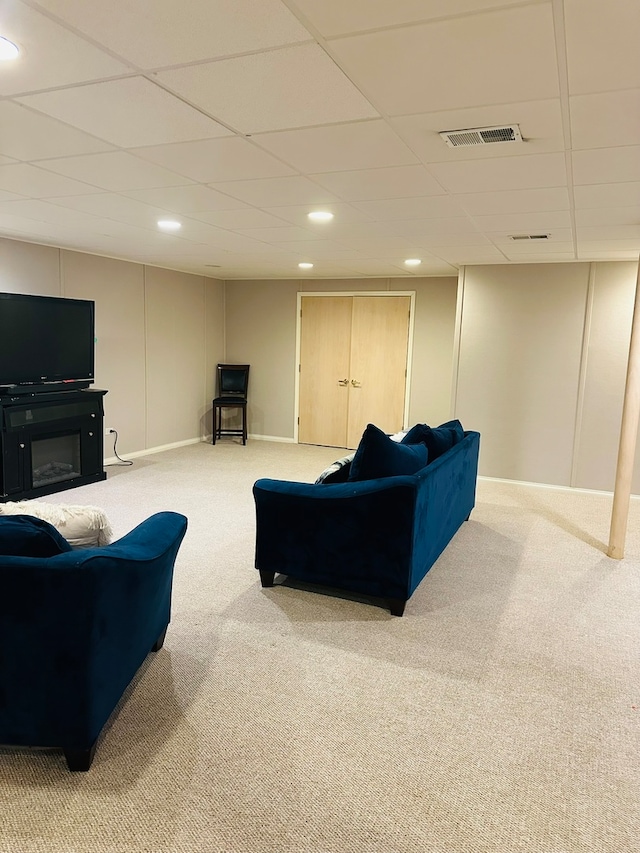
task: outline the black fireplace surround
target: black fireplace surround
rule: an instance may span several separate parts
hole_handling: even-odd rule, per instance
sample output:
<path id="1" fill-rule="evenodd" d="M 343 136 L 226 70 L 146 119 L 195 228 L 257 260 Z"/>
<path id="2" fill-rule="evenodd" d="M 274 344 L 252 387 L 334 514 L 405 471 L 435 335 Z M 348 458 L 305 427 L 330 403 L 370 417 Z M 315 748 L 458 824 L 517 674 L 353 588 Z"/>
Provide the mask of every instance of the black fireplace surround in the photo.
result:
<path id="1" fill-rule="evenodd" d="M 103 398 L 107 391 L 95 389 L 84 389 L 28 394 L 0 393 L 0 502 L 36 498 L 55 492 L 106 479 L 103 467 Z"/>

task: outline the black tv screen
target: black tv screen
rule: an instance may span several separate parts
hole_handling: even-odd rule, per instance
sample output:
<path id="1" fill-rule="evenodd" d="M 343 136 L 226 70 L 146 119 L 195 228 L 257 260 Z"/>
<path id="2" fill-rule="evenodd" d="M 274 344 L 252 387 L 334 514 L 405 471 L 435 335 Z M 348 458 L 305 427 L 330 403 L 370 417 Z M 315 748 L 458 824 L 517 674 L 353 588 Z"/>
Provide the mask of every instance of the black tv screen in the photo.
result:
<path id="1" fill-rule="evenodd" d="M 5 293 L 0 293 L 0 385 L 37 384 L 73 380 L 94 381 L 94 347 L 95 333 L 94 302 L 89 300 Z"/>

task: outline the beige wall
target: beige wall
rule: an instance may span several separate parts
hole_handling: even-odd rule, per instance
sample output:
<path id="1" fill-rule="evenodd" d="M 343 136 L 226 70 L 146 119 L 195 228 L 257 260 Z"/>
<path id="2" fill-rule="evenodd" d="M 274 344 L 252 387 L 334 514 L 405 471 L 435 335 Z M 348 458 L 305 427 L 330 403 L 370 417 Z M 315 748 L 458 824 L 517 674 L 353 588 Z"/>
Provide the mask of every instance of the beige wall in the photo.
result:
<path id="1" fill-rule="evenodd" d="M 215 389 L 215 364 L 223 360 L 251 363 L 249 429 L 252 435 L 288 439 L 294 435 L 297 293 L 317 291 L 416 290 L 410 394 L 409 422 L 440 423 L 454 414 L 468 427 L 482 432 L 481 473 L 491 476 L 600 489 L 613 488 L 637 264 L 628 262 L 484 266 L 464 269 L 457 316 L 458 281 L 453 278 L 413 278 L 320 281 L 308 280 L 230 282 L 0 238 L 0 290 L 93 299 L 96 303 L 96 387 L 105 388 L 106 425 L 118 429 L 118 451 L 127 454 L 197 439 L 211 433 L 211 402 Z M 640 456 L 638 452 L 633 489 L 640 494 Z"/>
<path id="2" fill-rule="evenodd" d="M 297 292 L 336 292 L 392 290 L 415 291 L 414 344 L 411 365 L 409 422 L 439 423 L 449 418 L 457 285 L 456 278 L 400 278 L 390 280 L 386 279 L 311 281 L 248 281 L 226 283 L 226 314 L 227 358 L 230 362 L 251 363 L 248 416 L 250 434 L 292 439 L 294 434 L 296 350 Z"/>
<path id="3" fill-rule="evenodd" d="M 592 285 L 592 307 L 588 316 L 588 347 L 585 356 L 585 373 L 583 403 L 579 425 L 580 431 L 575 464 L 574 486 L 609 490 L 613 489 L 618 450 L 635 289 L 637 264 L 629 262 L 593 264 Z M 636 450 L 633 492 L 640 495 L 640 451 Z"/>
<path id="4" fill-rule="evenodd" d="M 105 389 L 105 426 L 118 430 L 118 453 L 122 455 L 198 439 L 210 431 L 210 415 L 215 363 L 222 359 L 224 351 L 224 283 L 215 280 L 123 261 L 0 238 L 0 290 L 6 291 L 90 299 L 96 302 L 96 375 L 94 387 Z M 113 448 L 105 438 L 105 456 L 112 456 Z"/>
<path id="5" fill-rule="evenodd" d="M 462 293 L 455 412 L 463 423 L 482 432 L 480 473 L 487 476 L 561 485 L 612 490 L 614 481 L 637 264 L 617 263 L 516 265 L 468 267 L 461 278 Z M 634 492 L 640 488 L 637 463 Z"/>

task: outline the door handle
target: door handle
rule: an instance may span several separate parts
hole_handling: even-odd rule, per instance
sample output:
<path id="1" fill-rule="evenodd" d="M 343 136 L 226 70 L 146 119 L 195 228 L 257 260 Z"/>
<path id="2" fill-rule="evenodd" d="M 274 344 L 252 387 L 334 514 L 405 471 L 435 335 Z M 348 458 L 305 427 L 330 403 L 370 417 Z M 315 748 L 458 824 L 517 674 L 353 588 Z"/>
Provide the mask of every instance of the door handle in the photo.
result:
<path id="1" fill-rule="evenodd" d="M 354 387 L 361 387 L 361 382 L 357 380 L 353 379 L 351 381 L 351 385 Z"/>
<path id="2" fill-rule="evenodd" d="M 347 386 L 349 381 L 348 379 L 344 379 L 342 380 L 338 380 L 338 384 L 341 386 Z"/>

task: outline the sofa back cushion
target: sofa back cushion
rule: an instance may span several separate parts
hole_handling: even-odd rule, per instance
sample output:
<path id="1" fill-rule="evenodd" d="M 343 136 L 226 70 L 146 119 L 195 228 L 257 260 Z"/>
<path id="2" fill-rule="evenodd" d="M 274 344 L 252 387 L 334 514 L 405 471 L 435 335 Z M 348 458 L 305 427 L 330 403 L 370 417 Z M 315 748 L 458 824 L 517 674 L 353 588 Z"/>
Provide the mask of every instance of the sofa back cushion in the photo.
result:
<path id="1" fill-rule="evenodd" d="M 0 555 L 42 558 L 54 556 L 72 550 L 69 544 L 52 525 L 42 519 L 25 515 L 16 515 L 12 516 L 0 516 Z"/>
<path id="2" fill-rule="evenodd" d="M 425 424 L 417 424 L 411 428 L 403 438 L 401 443 L 407 445 L 423 444 L 427 447 L 429 461 L 433 461 L 444 453 L 464 438 L 464 430 L 460 421 L 456 419 L 447 422 L 433 428 Z"/>
<path id="3" fill-rule="evenodd" d="M 422 444 L 404 444 L 394 441 L 385 433 L 373 424 L 368 424 L 351 463 L 348 480 L 357 481 L 375 479 L 383 477 L 414 474 L 427 464 L 428 455 L 426 446 Z"/>

